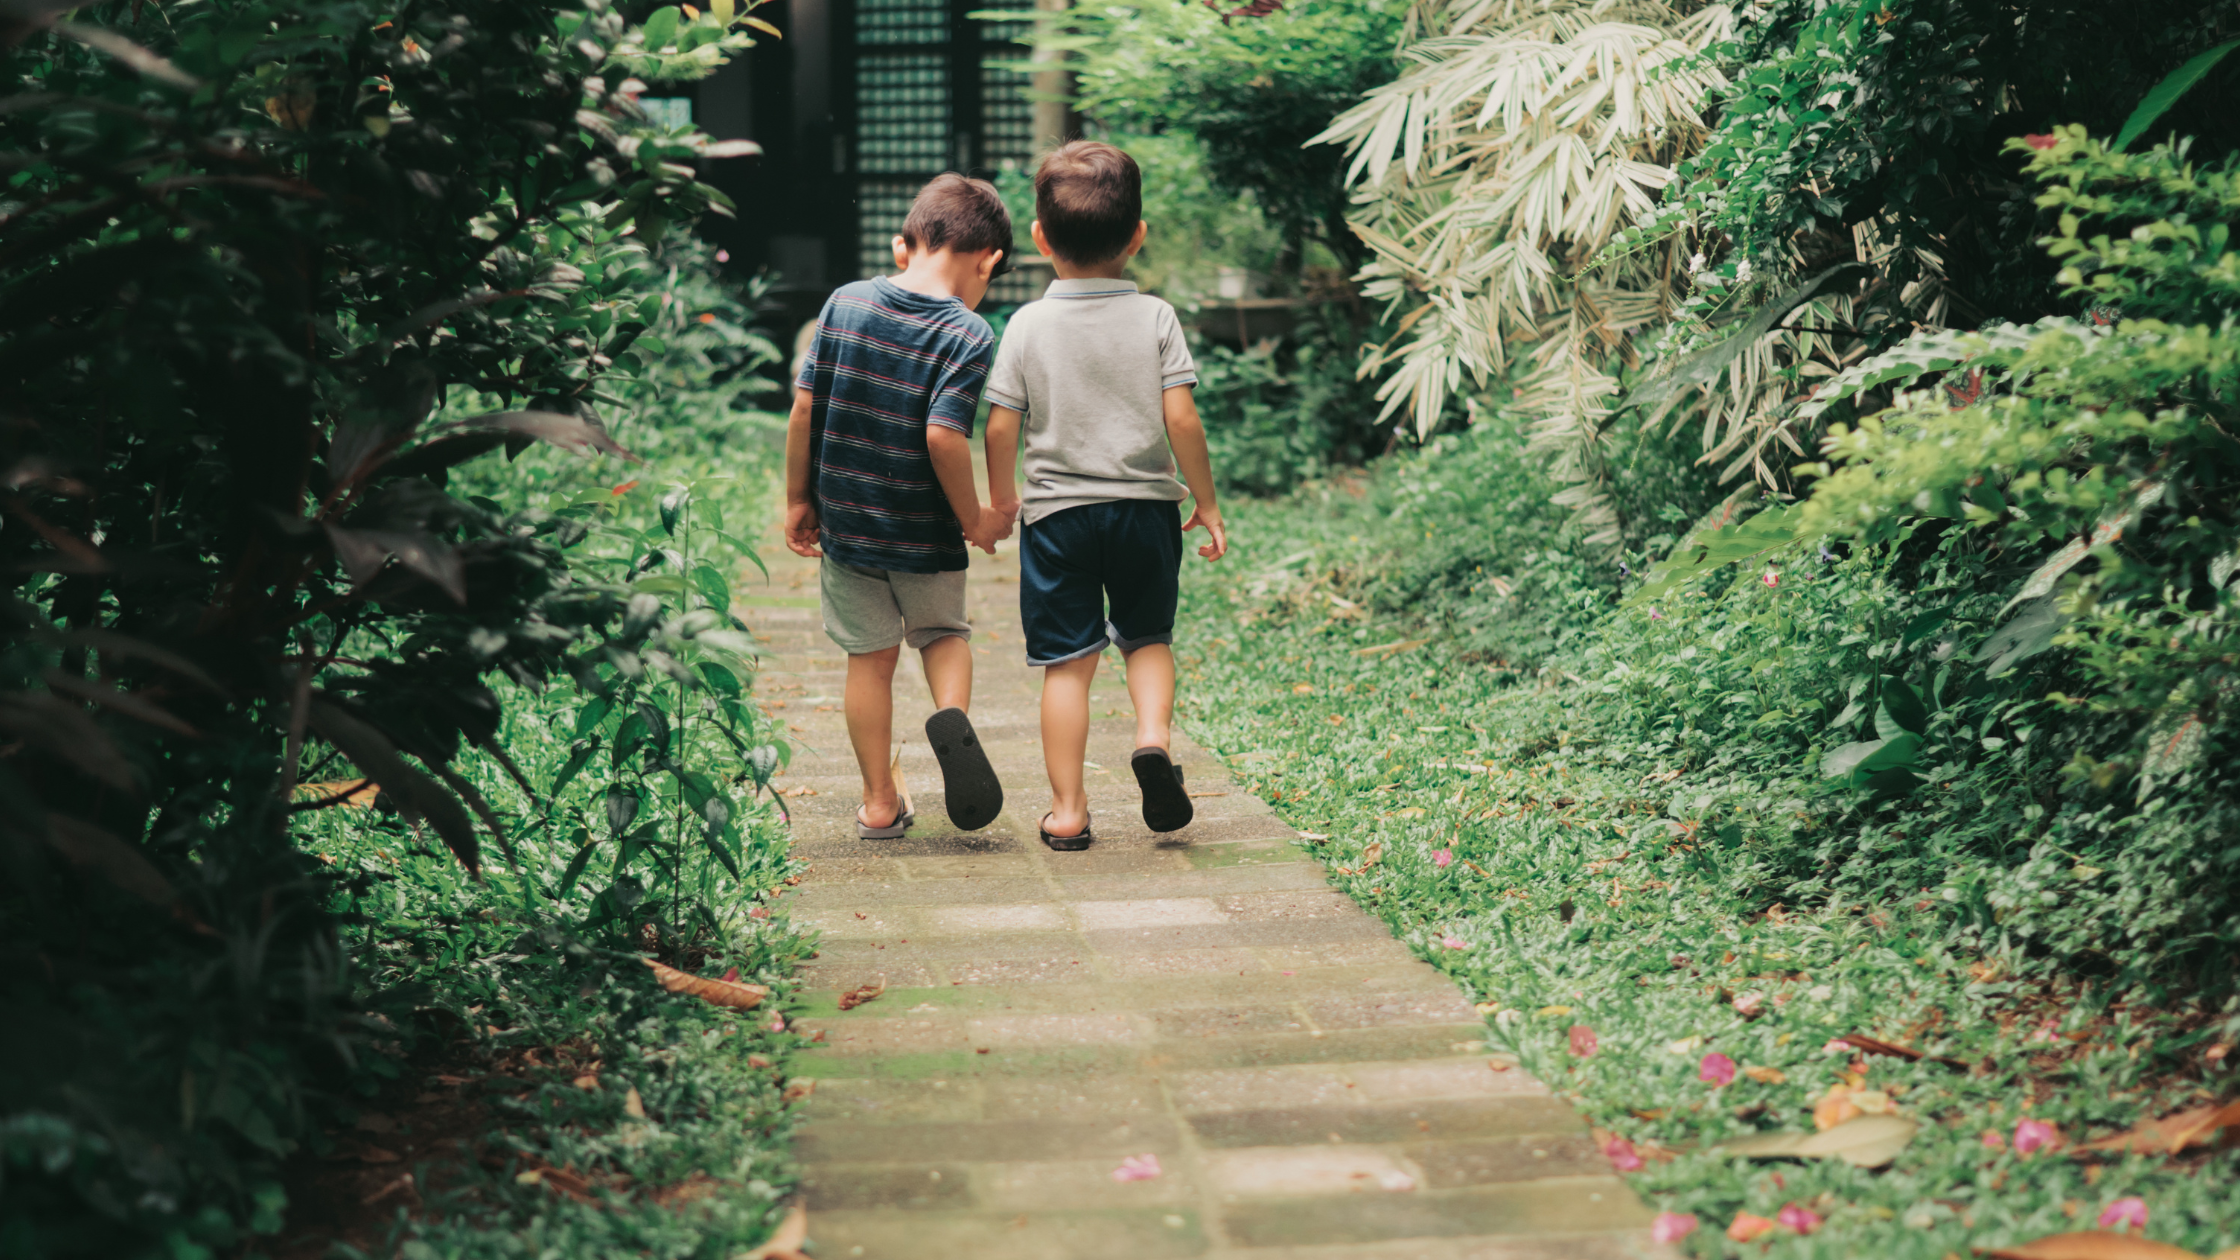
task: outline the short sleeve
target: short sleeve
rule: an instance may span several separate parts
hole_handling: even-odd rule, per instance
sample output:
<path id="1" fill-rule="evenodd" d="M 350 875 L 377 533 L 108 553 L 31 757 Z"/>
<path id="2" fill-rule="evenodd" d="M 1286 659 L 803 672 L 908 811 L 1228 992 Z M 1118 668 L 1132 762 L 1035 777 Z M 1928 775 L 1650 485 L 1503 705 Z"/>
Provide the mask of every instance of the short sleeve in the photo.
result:
<path id="1" fill-rule="evenodd" d="M 1159 305 L 1158 329 L 1160 342 L 1162 389 L 1193 384 L 1197 381 L 1196 366 L 1177 316 L 1171 305 L 1161 301 Z"/>
<path id="2" fill-rule="evenodd" d="M 981 396 L 987 382 L 994 351 L 993 337 L 975 344 L 965 342 L 957 347 L 958 353 L 944 361 L 937 376 L 927 418 L 929 424 L 952 429 L 969 436 L 973 433 Z"/>
<path id="3" fill-rule="evenodd" d="M 1012 331 L 1016 323 L 1007 327 L 1005 335 L 995 354 L 986 392 L 989 402 L 1024 413 L 1029 409 L 1023 361 L 1026 355 L 1023 349 L 1024 338 Z"/>

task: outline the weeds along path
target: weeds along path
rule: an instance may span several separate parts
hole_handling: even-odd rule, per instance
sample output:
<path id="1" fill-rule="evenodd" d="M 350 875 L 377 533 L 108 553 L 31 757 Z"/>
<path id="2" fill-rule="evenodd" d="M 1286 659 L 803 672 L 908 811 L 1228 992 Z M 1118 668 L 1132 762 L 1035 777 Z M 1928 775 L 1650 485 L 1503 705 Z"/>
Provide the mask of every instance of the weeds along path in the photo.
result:
<path id="1" fill-rule="evenodd" d="M 1549 597 L 1515 615 L 1573 619 L 1578 642 L 1547 656 L 1539 687 L 1463 646 L 1469 622 L 1439 620 L 1440 605 L 1393 598 L 1414 566 L 1465 572 L 1384 498 L 1304 494 L 1231 505 L 1231 573 L 1186 569 L 1178 654 L 1190 731 L 1309 835 L 1332 880 L 1480 1003 L 1488 1038 L 1586 1114 L 1600 1142 L 1575 1161 L 1580 1172 L 1618 1170 L 1661 1214 L 1654 1229 L 1697 1258 L 1942 1260 L 2075 1231 L 2145 1224 L 2144 1236 L 2029 1253 L 2049 1257 L 2158 1255 L 2217 1254 L 2240 1240 L 2234 1148 L 2192 1138 L 2180 1150 L 2123 1135 L 2162 1118 L 2215 1113 L 2233 1099 L 2218 1016 L 2181 1001 L 2092 988 L 2007 941 L 1963 936 L 1951 896 L 1874 868 L 1873 821 L 1813 772 L 1674 748 L 1647 707 L 1675 693 L 1628 688 L 1627 664 L 1699 680 L 1721 622 L 1665 604 L 1686 630 L 1590 617 Z M 1850 879 L 1783 853 L 1818 844 L 1850 864 Z M 1956 824 L 1926 809 L 1896 822 L 1937 842 Z M 1351 574 L 1353 601 L 1331 600 L 1331 573 Z"/>
<path id="2" fill-rule="evenodd" d="M 1578 1116 L 1523 1071 L 1491 1068 L 1480 1019 L 1456 988 L 1327 882 L 1285 826 L 1196 745 L 1177 735 L 1200 815 L 1187 831 L 1160 838 L 1144 829 L 1128 763 L 1134 723 L 1114 660 L 1099 677 L 1090 775 L 1098 845 L 1079 855 L 1044 851 L 1035 826 L 1047 793 L 1038 738 L 1038 677 L 1023 663 L 1014 551 L 975 559 L 971 590 L 977 669 L 974 718 L 1007 790 L 1007 812 L 986 831 L 959 835 L 949 826 L 921 724 L 932 708 L 911 666 L 899 677 L 896 729 L 920 821 L 903 842 L 859 842 L 850 823 L 858 785 L 839 710 L 844 660 L 819 629 L 816 565 L 778 550 L 746 616 L 770 653 L 759 689 L 800 743 L 784 777 L 798 856 L 811 865 L 789 906 L 794 921 L 823 931 L 796 1028 L 825 1039 L 799 1060 L 799 1075 L 817 1078 L 799 1143 L 817 1256 L 889 1260 L 1219 1257 L 1444 1260 L 1589 1260 L 1648 1255 L 1647 1212 L 1594 1149 Z M 868 984 L 884 992 L 844 1013 L 837 999 Z"/>

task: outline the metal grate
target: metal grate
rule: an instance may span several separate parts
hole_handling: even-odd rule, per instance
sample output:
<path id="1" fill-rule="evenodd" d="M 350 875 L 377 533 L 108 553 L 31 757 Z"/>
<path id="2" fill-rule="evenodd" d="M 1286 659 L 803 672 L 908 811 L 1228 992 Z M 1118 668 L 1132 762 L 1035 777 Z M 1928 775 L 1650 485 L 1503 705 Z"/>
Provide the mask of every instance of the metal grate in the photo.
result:
<path id="1" fill-rule="evenodd" d="M 949 154 L 949 76 L 946 56 L 913 54 L 866 58 L 859 64 L 857 85 L 858 167 L 864 174 L 923 173 L 929 177 L 945 168 Z"/>
<path id="2" fill-rule="evenodd" d="M 946 44 L 949 39 L 949 7 L 944 0 L 858 0 L 855 34 L 859 46 L 877 45 Z"/>
<path id="3" fill-rule="evenodd" d="M 860 275 L 865 278 L 894 273 L 891 239 L 900 231 L 918 190 L 924 182 L 920 180 L 866 179 L 859 184 L 857 204 L 859 229 L 858 242 Z"/>

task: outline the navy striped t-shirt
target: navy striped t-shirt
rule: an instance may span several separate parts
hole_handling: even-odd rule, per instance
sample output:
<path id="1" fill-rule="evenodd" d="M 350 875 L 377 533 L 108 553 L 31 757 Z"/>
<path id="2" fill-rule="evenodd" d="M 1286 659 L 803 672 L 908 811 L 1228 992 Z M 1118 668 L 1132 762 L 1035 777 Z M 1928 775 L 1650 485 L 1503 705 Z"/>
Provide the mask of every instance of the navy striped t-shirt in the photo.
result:
<path id="1" fill-rule="evenodd" d="M 926 438 L 928 424 L 971 435 L 993 352 L 994 336 L 987 323 L 957 300 L 911 292 L 882 277 L 843 286 L 827 301 L 796 384 L 814 395 L 811 428 L 811 492 L 820 519 L 820 543 L 826 556 L 850 565 L 912 573 L 965 570 L 968 560 L 960 525 L 931 467 Z"/>

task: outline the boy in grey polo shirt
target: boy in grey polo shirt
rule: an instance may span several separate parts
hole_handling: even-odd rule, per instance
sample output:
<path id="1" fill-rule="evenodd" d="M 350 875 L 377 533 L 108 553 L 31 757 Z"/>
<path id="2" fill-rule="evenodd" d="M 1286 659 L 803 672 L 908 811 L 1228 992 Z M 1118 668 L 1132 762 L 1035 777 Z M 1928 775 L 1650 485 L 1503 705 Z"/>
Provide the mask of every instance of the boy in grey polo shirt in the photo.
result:
<path id="1" fill-rule="evenodd" d="M 985 393 L 991 403 L 986 443 L 993 511 L 1021 515 L 1021 606 L 1030 664 L 1046 667 L 1041 731 L 1054 802 L 1041 822 L 1041 838 L 1051 849 L 1077 851 L 1093 842 L 1083 778 L 1091 683 L 1107 642 L 1121 649 L 1138 725 L 1131 765 L 1143 793 L 1143 816 L 1154 832 L 1179 830 L 1194 812 L 1169 753 L 1175 672 L 1171 647 L 1183 532 L 1203 526 L 1210 534 L 1198 554 L 1212 562 L 1227 550 L 1204 432 L 1191 395 L 1196 369 L 1172 307 L 1120 277 L 1144 239 L 1140 172 L 1132 159 L 1111 145 L 1077 140 L 1050 153 L 1037 172 L 1034 241 L 1059 275 L 1041 300 L 1021 308 L 1008 323 Z M 1023 495 L 1015 479 L 1022 425 L 1025 434 Z M 1178 503 L 1187 496 L 1196 502 L 1189 521 L 1181 524 Z"/>

